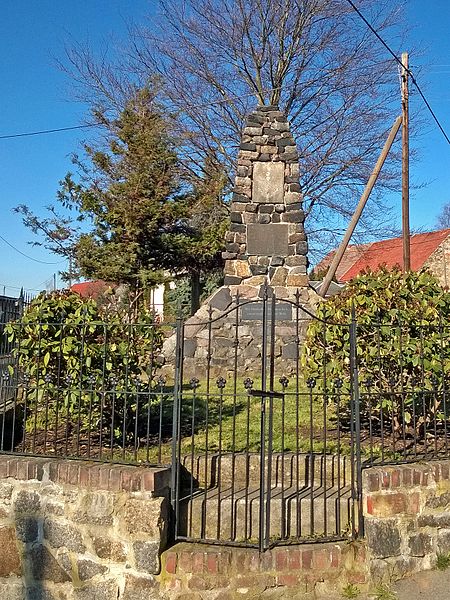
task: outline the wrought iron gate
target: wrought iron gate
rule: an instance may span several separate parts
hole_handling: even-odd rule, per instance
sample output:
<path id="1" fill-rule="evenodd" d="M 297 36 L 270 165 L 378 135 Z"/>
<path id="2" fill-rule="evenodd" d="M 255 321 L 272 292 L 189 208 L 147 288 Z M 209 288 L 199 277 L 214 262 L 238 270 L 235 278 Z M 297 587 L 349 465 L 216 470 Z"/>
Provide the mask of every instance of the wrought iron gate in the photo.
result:
<path id="1" fill-rule="evenodd" d="M 354 403 L 358 400 L 357 377 L 350 393 L 346 392 L 338 380 L 328 383 L 326 364 L 320 378 L 307 378 L 301 363 L 301 349 L 307 326 L 314 317 L 302 307 L 299 292 L 293 300 L 278 300 L 269 288 L 260 299 L 236 299 L 228 309 L 218 314 L 211 309 L 205 322 L 178 320 L 177 330 L 175 394 L 173 429 L 173 503 L 177 540 L 252 546 L 263 550 L 277 544 L 343 539 L 356 536 L 361 527 L 360 494 L 360 457 L 356 456 L 358 427 Z M 203 357 L 204 371 L 192 359 L 190 327 L 196 327 L 199 356 Z"/>

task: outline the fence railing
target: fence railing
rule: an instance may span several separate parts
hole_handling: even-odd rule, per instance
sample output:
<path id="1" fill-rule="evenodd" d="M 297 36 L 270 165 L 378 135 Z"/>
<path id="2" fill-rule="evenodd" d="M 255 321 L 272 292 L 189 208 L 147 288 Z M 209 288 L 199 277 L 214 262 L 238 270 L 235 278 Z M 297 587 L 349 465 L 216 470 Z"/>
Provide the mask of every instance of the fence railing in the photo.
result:
<path id="1" fill-rule="evenodd" d="M 13 323 L 0 322 L 0 416 L 0 450 L 106 460 L 165 464 L 170 463 L 174 396 L 173 378 L 159 375 L 162 334 L 162 326 L 154 323 L 120 323 L 90 322 L 32 323 L 19 319 Z M 283 440 L 275 451 L 331 453 L 337 448 L 338 453 L 350 456 L 357 443 L 363 465 L 384 464 L 450 456 L 450 327 L 440 321 L 433 323 L 383 323 L 325 324 L 316 340 L 316 348 L 322 347 L 319 364 L 313 369 L 304 356 L 304 340 L 298 340 L 298 359 L 295 372 L 287 375 L 286 387 L 278 386 L 285 395 L 284 402 L 273 402 L 277 437 Z M 249 402 L 244 381 L 249 374 L 236 370 L 231 388 L 223 391 L 224 405 L 220 404 L 220 388 L 211 400 L 212 408 L 200 410 L 205 382 L 200 380 L 196 413 L 187 415 L 180 429 L 184 446 L 192 448 L 212 425 L 214 410 L 225 410 L 220 431 L 229 432 L 237 452 L 259 446 L 259 436 L 252 438 L 251 419 L 240 447 L 235 418 L 243 419 L 236 407 Z M 187 379 L 177 393 L 189 403 L 190 385 Z M 341 339 L 339 351 L 329 339 Z M 338 329 L 338 336 L 330 338 L 332 328 Z M 255 373 L 262 367 L 255 358 Z M 229 443 L 229 438 L 220 440 L 221 447 Z M 350 360 L 352 342 L 356 356 Z"/>
<path id="2" fill-rule="evenodd" d="M 157 464 L 170 463 L 170 451 L 167 442 L 172 433 L 173 387 L 161 376 L 156 373 L 162 338 L 162 327 L 154 323 L 56 322 L 34 323 L 24 319 L 2 325 L 3 344 L 10 349 L 0 359 L 0 451 L 90 459 L 106 461 Z"/>

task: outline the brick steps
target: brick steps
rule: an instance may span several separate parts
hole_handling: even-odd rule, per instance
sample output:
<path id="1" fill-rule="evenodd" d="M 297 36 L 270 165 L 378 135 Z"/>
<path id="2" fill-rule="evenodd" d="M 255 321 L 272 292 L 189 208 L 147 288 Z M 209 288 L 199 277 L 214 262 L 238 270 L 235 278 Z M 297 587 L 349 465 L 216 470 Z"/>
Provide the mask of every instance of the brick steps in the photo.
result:
<path id="1" fill-rule="evenodd" d="M 297 480 L 300 487 L 311 484 L 315 485 L 337 486 L 339 481 L 341 486 L 348 485 L 351 479 L 350 457 L 332 455 L 286 452 L 272 454 L 271 475 L 271 483 L 275 486 L 282 485 L 286 487 L 296 486 Z M 221 455 L 214 453 L 207 456 L 203 455 L 197 456 L 193 459 L 189 456 L 184 457 L 182 461 L 183 466 L 193 477 L 197 486 L 224 487 L 234 481 L 234 486 L 249 485 L 259 485 L 261 460 L 259 453 L 227 453 Z M 268 458 L 265 457 L 265 472 L 267 478 L 268 468 Z"/>
<path id="2" fill-rule="evenodd" d="M 348 531 L 352 508 L 351 491 L 350 486 L 340 487 L 300 487 L 292 486 L 287 488 L 273 487 L 270 494 L 270 537 L 285 539 L 301 537 L 330 536 L 339 536 Z M 182 522 L 187 536 L 196 539 L 206 539 L 226 541 L 246 541 L 259 538 L 260 488 L 255 486 L 249 488 L 228 486 L 206 490 L 197 489 L 191 499 L 188 494 L 181 503 L 181 513 L 184 517 Z M 264 499 L 267 512 L 267 493 Z"/>

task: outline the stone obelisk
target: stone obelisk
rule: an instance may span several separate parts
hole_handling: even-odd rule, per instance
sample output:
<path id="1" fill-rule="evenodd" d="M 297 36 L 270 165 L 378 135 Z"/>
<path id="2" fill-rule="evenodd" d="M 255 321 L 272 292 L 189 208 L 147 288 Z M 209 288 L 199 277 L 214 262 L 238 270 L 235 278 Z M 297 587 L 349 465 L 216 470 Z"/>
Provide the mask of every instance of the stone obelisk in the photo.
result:
<path id="1" fill-rule="evenodd" d="M 317 295 L 308 285 L 308 246 L 303 224 L 302 196 L 299 181 L 298 152 L 285 115 L 276 106 L 259 106 L 248 118 L 242 136 L 238 157 L 234 191 L 231 205 L 230 226 L 226 236 L 224 276 L 224 285 L 205 301 L 198 311 L 185 322 L 183 348 L 183 373 L 203 377 L 207 362 L 212 375 L 228 375 L 237 356 L 239 371 L 243 375 L 257 374 L 261 367 L 262 312 L 260 298 L 269 291 L 279 299 L 299 302 L 308 309 L 315 303 Z M 298 354 L 298 323 L 294 323 L 292 305 L 287 302 L 277 307 L 276 345 L 279 349 L 276 360 L 280 372 L 295 371 Z M 174 352 L 175 340 L 173 336 L 164 344 L 164 355 L 170 362 Z M 232 310 L 237 302 L 247 304 L 239 307 L 238 312 Z"/>
<path id="2" fill-rule="evenodd" d="M 307 272 L 307 255 L 308 247 L 303 225 L 304 217 L 299 179 L 299 169 L 297 148 L 284 113 L 271 106 L 260 107 L 249 116 L 243 132 L 237 164 L 237 171 L 231 211 L 231 225 L 226 237 L 226 252 L 222 253 L 225 260 L 225 285 L 259 286 L 266 282 L 285 298 L 286 294 L 285 288 L 301 288 L 308 285 Z"/>

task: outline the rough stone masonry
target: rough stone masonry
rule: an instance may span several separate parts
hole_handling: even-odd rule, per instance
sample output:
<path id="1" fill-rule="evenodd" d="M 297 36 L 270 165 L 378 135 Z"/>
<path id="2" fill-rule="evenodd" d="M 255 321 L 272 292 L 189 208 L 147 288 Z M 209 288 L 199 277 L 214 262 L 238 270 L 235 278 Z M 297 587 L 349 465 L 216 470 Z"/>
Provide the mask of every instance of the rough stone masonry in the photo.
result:
<path id="1" fill-rule="evenodd" d="M 308 247 L 303 225 L 304 217 L 299 179 L 298 152 L 285 115 L 275 107 L 265 106 L 257 109 L 248 119 L 244 129 L 238 157 L 236 178 L 230 218 L 230 229 L 226 236 L 226 252 L 222 253 L 225 260 L 225 285 L 239 285 L 260 286 L 266 282 L 275 288 L 294 288 L 308 286 L 307 269 L 307 255 Z M 281 294 L 281 298 L 286 296 L 285 289 L 281 289 Z"/>
<path id="2" fill-rule="evenodd" d="M 304 216 L 299 178 L 298 152 L 285 115 L 275 106 L 259 106 L 248 118 L 242 136 L 238 157 L 234 191 L 231 205 L 230 226 L 225 239 L 224 285 L 207 300 L 195 315 L 184 324 L 183 373 L 203 377 L 207 364 L 212 375 L 226 375 L 233 367 L 234 358 L 241 374 L 254 375 L 261 368 L 262 349 L 262 310 L 258 303 L 267 289 L 279 299 L 284 301 L 284 306 L 277 306 L 276 319 L 277 323 L 275 347 L 277 374 L 288 374 L 295 370 L 299 352 L 299 346 L 309 318 L 302 310 L 298 320 L 295 307 L 286 301 L 296 302 L 302 307 L 310 309 L 319 299 L 308 283 L 308 245 L 304 227 Z M 175 336 L 165 342 L 164 354 L 169 364 L 174 358 Z M 232 311 L 238 303 L 244 305 L 238 311 Z M 249 301 L 255 301 L 254 306 L 249 306 Z"/>

